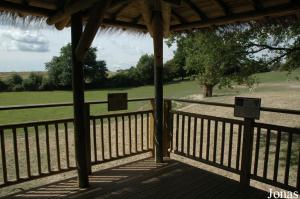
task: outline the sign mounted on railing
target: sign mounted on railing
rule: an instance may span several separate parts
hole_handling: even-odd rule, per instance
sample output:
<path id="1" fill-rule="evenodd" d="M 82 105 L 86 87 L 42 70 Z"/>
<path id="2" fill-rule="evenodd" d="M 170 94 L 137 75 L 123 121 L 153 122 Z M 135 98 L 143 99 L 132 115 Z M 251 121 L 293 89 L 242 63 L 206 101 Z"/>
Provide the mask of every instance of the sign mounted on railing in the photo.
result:
<path id="1" fill-rule="evenodd" d="M 108 111 L 114 111 L 123 110 L 127 110 L 128 108 L 128 94 L 126 93 L 110 93 L 107 95 L 108 107 Z"/>
<path id="2" fill-rule="evenodd" d="M 259 119 L 260 117 L 261 98 L 253 98 L 239 97 L 235 97 L 234 116 L 237 117 L 249 118 L 254 119 Z"/>

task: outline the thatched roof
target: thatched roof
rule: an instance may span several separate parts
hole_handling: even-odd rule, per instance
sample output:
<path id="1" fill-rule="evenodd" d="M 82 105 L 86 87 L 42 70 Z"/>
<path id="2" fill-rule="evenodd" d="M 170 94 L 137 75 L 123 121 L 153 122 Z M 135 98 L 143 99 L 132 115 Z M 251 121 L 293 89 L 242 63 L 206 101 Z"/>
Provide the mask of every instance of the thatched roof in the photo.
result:
<path id="1" fill-rule="evenodd" d="M 232 23 L 239 23 L 252 20 L 260 20 L 264 21 L 281 20 L 281 16 L 295 18 L 299 15 L 300 5 L 300 1 L 296 0 L 162 0 L 161 7 L 163 18 L 165 37 L 170 32 L 189 30 L 197 28 L 204 28 Z M 151 16 L 153 5 L 151 0 L 0 0 L 0 10 L 4 14 L 9 14 L 13 16 L 25 17 L 32 16 L 45 19 L 49 25 L 54 25 L 58 29 L 62 29 L 66 26 L 70 26 L 70 16 L 75 12 L 82 10 L 87 19 L 89 15 L 99 2 L 108 2 L 99 6 L 104 10 L 104 14 L 101 26 L 108 27 L 115 27 L 134 30 L 151 33 Z M 108 7 L 105 9 L 102 7 Z"/>

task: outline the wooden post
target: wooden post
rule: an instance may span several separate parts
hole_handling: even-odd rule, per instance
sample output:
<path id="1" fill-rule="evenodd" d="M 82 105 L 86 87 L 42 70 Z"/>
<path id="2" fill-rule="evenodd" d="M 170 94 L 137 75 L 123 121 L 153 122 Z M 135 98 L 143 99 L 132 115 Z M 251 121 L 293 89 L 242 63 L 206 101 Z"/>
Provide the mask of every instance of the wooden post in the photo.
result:
<path id="1" fill-rule="evenodd" d="M 172 141 L 171 138 L 171 134 L 170 136 L 172 126 L 171 125 L 171 116 L 170 112 L 172 107 L 172 103 L 171 100 L 164 100 L 164 123 L 163 140 L 163 153 L 164 157 L 170 157 L 170 142 Z"/>
<path id="2" fill-rule="evenodd" d="M 244 128 L 243 143 L 241 163 L 241 169 L 240 182 L 242 185 L 247 187 L 250 186 L 250 176 L 251 172 L 252 154 L 253 143 L 254 125 L 254 119 L 246 118 L 244 120 Z"/>
<path id="3" fill-rule="evenodd" d="M 151 149 L 154 149 L 154 143 L 153 145 L 154 141 L 155 128 L 154 115 L 155 114 L 151 114 L 150 116 L 149 129 L 150 127 L 149 132 L 149 145 Z M 150 99 L 152 100 L 150 101 L 153 112 L 154 112 L 155 108 L 155 104 L 154 99 Z"/>
<path id="4" fill-rule="evenodd" d="M 72 79 L 73 93 L 74 113 L 75 145 L 76 161 L 77 165 L 78 179 L 78 183 L 80 188 L 85 188 L 89 186 L 88 173 L 87 167 L 86 138 L 85 131 L 84 106 L 84 87 L 83 68 L 83 64 L 77 60 L 75 53 L 76 49 L 82 33 L 82 13 L 77 13 L 71 16 L 71 26 L 72 48 Z"/>
<path id="5" fill-rule="evenodd" d="M 163 162 L 163 144 L 162 140 L 163 130 L 163 78 L 163 23 L 161 10 L 159 8 L 159 1 L 154 0 L 154 4 L 155 4 L 153 12 L 152 23 L 153 36 L 154 52 L 154 72 L 155 94 L 155 149 L 155 162 L 159 163 Z"/>
<path id="6" fill-rule="evenodd" d="M 85 103 L 84 108 L 85 113 L 84 115 L 85 121 L 86 143 L 87 160 L 87 164 L 88 174 L 90 175 L 92 174 L 91 159 L 91 146 L 90 129 L 90 122 L 89 118 L 90 114 L 90 105 L 87 103 Z"/>

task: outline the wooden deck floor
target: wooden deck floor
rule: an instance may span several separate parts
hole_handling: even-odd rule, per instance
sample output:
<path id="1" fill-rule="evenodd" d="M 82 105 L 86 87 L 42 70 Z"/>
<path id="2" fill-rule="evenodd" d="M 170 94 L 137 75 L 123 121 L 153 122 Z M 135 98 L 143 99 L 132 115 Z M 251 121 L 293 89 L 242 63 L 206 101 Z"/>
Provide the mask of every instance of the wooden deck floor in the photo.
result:
<path id="1" fill-rule="evenodd" d="M 153 159 L 147 159 L 132 163 L 95 173 L 90 177 L 91 185 L 90 189 L 78 189 L 76 179 L 71 179 L 40 187 L 8 197 L 11 198 L 37 198 L 41 199 L 46 198 L 95 198 L 99 199 L 106 198 L 115 198 L 130 199 L 141 198 L 148 199 L 153 198 L 158 199 L 175 198 L 202 199 L 214 198 L 219 199 L 232 199 L 236 198 L 251 199 L 266 199 L 268 194 L 260 190 L 254 188 L 244 189 L 237 182 L 215 174 L 172 160 L 168 160 L 163 164 L 155 164 Z"/>

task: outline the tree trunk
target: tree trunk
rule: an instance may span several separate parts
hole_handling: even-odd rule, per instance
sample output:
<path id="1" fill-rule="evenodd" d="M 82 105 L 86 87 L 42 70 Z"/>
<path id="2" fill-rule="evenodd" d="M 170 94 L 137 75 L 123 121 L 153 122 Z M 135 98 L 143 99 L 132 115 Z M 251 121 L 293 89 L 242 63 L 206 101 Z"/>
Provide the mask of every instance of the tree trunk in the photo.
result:
<path id="1" fill-rule="evenodd" d="M 206 97 L 212 97 L 213 89 L 214 86 L 212 85 L 203 85 L 203 90 L 204 88 L 203 92 L 203 96 Z"/>

